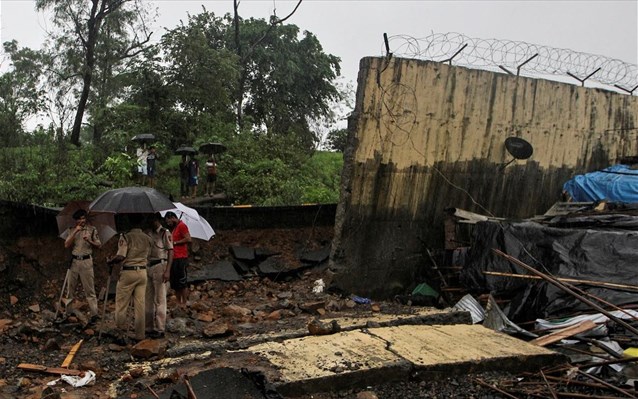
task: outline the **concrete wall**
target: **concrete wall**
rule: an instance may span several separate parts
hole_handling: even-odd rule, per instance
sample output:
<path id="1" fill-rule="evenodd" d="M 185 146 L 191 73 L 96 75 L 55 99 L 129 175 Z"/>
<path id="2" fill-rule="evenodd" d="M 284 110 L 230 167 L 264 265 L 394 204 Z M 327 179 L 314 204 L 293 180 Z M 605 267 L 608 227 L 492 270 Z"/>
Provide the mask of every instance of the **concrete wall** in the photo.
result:
<path id="1" fill-rule="evenodd" d="M 512 218 L 523 218 L 542 213 L 560 198 L 563 183 L 574 175 L 608 166 L 620 157 L 638 154 L 638 97 L 552 81 L 519 77 L 425 61 L 403 59 L 363 58 L 360 65 L 356 107 L 349 124 L 350 134 L 342 179 L 342 197 L 337 211 L 332 259 L 336 286 L 359 295 L 386 297 L 406 290 L 430 264 L 423 250 L 443 247 L 443 218 L 445 207 L 457 207 L 479 213 Z M 512 159 L 503 143 L 510 135 L 520 137 L 533 144 L 534 152 L 529 160 L 518 160 L 503 169 L 503 164 Z"/>

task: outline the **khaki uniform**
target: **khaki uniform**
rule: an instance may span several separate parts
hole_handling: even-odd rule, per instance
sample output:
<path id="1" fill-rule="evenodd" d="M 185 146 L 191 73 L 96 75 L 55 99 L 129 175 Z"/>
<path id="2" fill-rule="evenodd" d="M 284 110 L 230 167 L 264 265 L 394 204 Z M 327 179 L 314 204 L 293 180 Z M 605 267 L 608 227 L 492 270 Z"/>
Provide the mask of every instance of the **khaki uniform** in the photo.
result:
<path id="1" fill-rule="evenodd" d="M 98 304 L 95 291 L 93 261 L 92 256 L 93 249 L 92 245 L 85 241 L 84 237 L 89 238 L 100 246 L 101 244 L 97 230 L 94 226 L 86 225 L 75 236 L 72 248 L 72 259 L 69 271 L 68 288 L 67 298 L 69 303 L 73 300 L 77 286 L 78 279 L 82 284 L 89 307 L 91 316 L 98 316 Z M 68 229 L 71 235 L 75 227 Z"/>
<path id="2" fill-rule="evenodd" d="M 139 228 L 134 228 L 129 232 L 120 236 L 117 255 L 125 257 L 116 288 L 116 300 L 115 319 L 117 327 L 121 330 L 126 331 L 128 323 L 127 314 L 127 309 L 132 296 L 134 303 L 134 313 L 135 339 L 140 340 L 145 339 L 145 298 L 147 279 L 147 275 L 146 268 L 153 244 L 152 239 Z"/>
<path id="3" fill-rule="evenodd" d="M 151 233 L 151 237 L 154 243 L 150 256 L 150 261 L 147 270 L 146 303 L 145 307 L 146 329 L 147 332 L 155 331 L 161 333 L 165 332 L 166 317 L 167 311 L 167 283 L 164 282 L 163 277 L 164 273 L 170 265 L 167 264 L 169 253 L 173 251 L 172 233 L 164 227 L 160 227 Z"/>

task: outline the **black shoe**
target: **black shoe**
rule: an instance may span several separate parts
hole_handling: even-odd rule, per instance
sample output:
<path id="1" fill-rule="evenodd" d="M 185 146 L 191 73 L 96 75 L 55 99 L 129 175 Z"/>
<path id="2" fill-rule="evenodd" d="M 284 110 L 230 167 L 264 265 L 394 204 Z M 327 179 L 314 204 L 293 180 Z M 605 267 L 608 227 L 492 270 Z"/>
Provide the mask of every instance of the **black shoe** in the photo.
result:
<path id="1" fill-rule="evenodd" d="M 163 332 L 157 331 L 153 331 L 151 332 L 146 334 L 148 338 L 155 339 L 161 339 L 165 337 L 165 333 Z"/>

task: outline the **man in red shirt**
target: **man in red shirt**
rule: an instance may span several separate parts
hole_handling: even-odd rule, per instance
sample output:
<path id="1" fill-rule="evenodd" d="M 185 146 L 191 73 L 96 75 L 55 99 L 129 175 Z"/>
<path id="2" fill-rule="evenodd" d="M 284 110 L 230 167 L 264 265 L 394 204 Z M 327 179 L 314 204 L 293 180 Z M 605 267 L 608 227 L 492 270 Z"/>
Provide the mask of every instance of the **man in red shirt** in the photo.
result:
<path id="1" fill-rule="evenodd" d="M 175 213 L 170 211 L 165 214 L 166 223 L 172 228 L 173 250 L 173 260 L 170 273 L 170 285 L 175 291 L 178 305 L 185 308 L 188 297 L 187 270 L 188 262 L 188 243 L 192 242 L 188 227 L 177 217 Z"/>

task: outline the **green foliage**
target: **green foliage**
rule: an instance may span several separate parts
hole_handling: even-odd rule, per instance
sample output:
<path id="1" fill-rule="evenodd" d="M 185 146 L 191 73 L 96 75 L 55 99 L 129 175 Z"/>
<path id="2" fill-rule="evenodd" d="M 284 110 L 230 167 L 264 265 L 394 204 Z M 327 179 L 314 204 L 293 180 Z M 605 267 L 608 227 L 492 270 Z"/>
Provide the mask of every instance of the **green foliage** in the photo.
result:
<path id="1" fill-rule="evenodd" d="M 65 146 L 60 147 L 51 144 L 45 145 L 4 149 L 0 155 L 0 191 L 5 199 L 21 202 L 50 205 L 60 204 L 75 199 L 91 199 L 103 190 L 104 175 L 93 173 L 96 168 L 92 155 L 93 151 L 85 151 L 69 148 Z"/>
<path id="2" fill-rule="evenodd" d="M 245 132 L 236 136 L 235 140 L 228 143 L 228 152 L 224 153 L 218 163 L 218 187 L 222 188 L 235 204 L 272 205 L 290 205 L 306 203 L 330 203 L 338 201 L 340 176 L 343 161 L 341 155 L 336 153 L 316 152 L 311 156 L 295 151 L 296 144 L 287 137 L 272 137 Z"/>
<path id="3" fill-rule="evenodd" d="M 5 146 L 19 146 L 25 120 L 30 115 L 38 112 L 41 107 L 41 92 L 38 87 L 42 67 L 40 55 L 36 52 L 28 49 L 18 49 L 17 41 L 3 43 L 4 50 L 11 60 L 11 70 L 0 76 L 0 139 Z"/>
<path id="4" fill-rule="evenodd" d="M 348 133 L 348 129 L 337 129 L 329 132 L 326 139 L 328 148 L 334 151 L 343 152 L 345 151 L 347 141 Z"/>
<path id="5" fill-rule="evenodd" d="M 143 4 L 136 0 L 95 0 L 109 11 L 95 16 L 83 0 L 36 0 L 36 8 L 51 11 L 53 24 L 58 29 L 42 51 L 20 50 L 15 42 L 5 43 L 5 51 L 11 58 L 11 69 L 0 76 L 0 138 L 6 148 L 0 150 L 0 198 L 42 204 L 60 204 L 73 199 L 91 199 L 107 188 L 128 186 L 139 183 L 133 173 L 135 164 L 133 135 L 154 133 L 159 156 L 156 188 L 177 198 L 179 190 L 178 157 L 171 155 L 179 145 L 198 146 L 206 142 L 221 142 L 229 149 L 218 158 L 219 171 L 216 191 L 226 193 L 231 202 L 238 204 L 278 205 L 337 202 L 342 155 L 317 151 L 319 120 L 324 131 L 332 123 L 334 110 L 343 96 L 335 81 L 339 73 L 339 58 L 325 53 L 315 35 L 293 25 L 277 24 L 261 19 L 239 19 L 239 41 L 235 42 L 235 27 L 229 14 L 220 18 L 205 10 L 166 33 L 158 45 L 146 49 L 142 32 L 136 24 L 145 20 Z M 24 122 L 41 111 L 53 118 L 51 125 L 28 132 L 23 131 Z M 205 158 L 200 156 L 203 183 Z M 67 134 L 75 115 L 75 130 Z M 78 148 L 68 146 L 69 142 L 83 145 Z"/>
<path id="6" fill-rule="evenodd" d="M 117 187 L 125 186 L 130 182 L 133 177 L 132 174 L 137 163 L 133 156 L 126 153 L 117 153 L 108 157 L 100 169 L 103 174 Z"/>

